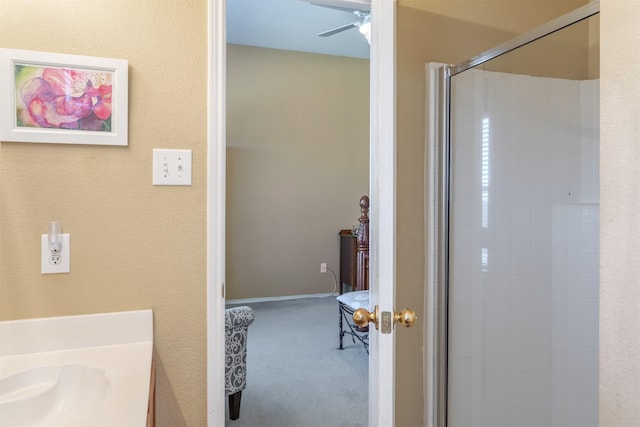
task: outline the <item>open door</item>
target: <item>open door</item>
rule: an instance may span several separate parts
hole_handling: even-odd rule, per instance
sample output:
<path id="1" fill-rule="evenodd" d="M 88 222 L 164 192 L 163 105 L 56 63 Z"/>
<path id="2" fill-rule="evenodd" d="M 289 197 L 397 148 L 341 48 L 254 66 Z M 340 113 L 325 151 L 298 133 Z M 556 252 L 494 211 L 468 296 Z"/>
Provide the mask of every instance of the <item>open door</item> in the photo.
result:
<path id="1" fill-rule="evenodd" d="M 371 128 L 370 191 L 371 200 L 370 245 L 371 268 L 370 275 L 370 298 L 372 306 L 377 305 L 381 314 L 381 329 L 370 328 L 369 389 L 369 426 L 394 426 L 395 342 L 393 322 L 395 285 L 395 178 L 395 0 L 372 0 L 371 72 L 370 117 Z M 224 378 L 224 327 L 225 283 L 225 202 L 226 94 L 226 5 L 224 0 L 208 0 L 208 146 L 207 163 L 208 173 L 207 194 L 207 312 L 207 425 L 211 427 L 224 425 L 225 413 Z"/>

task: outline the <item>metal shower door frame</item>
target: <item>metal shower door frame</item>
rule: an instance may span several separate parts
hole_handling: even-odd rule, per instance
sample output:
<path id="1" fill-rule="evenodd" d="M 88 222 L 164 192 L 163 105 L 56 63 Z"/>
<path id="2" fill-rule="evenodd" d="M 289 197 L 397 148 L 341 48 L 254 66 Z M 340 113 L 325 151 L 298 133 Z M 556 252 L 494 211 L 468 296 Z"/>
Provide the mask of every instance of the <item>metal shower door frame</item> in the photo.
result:
<path id="1" fill-rule="evenodd" d="M 433 426 L 447 427 L 448 371 L 448 333 L 449 247 L 449 227 L 451 175 L 451 80 L 454 76 L 505 54 L 595 15 L 600 12 L 600 0 L 594 0 L 587 4 L 508 41 L 456 65 L 443 66 L 439 69 L 437 95 L 438 110 L 436 116 L 438 146 L 436 150 L 435 170 L 437 198 L 436 218 L 437 232 L 435 237 L 436 255 L 435 269 L 436 285 L 434 292 L 435 304 L 435 323 L 434 351 L 435 375 L 433 385 L 434 389 L 432 406 L 435 410 Z"/>

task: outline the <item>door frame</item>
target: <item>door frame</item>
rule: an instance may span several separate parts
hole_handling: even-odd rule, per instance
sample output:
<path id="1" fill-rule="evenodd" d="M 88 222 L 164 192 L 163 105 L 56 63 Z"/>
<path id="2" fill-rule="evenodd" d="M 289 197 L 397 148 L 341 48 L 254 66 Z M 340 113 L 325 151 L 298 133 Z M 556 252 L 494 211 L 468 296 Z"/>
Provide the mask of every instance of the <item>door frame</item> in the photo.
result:
<path id="1" fill-rule="evenodd" d="M 370 197 L 371 201 L 370 252 L 370 308 L 378 305 L 381 313 L 387 312 L 394 313 L 395 306 L 396 254 L 396 89 L 395 81 L 396 71 L 395 49 L 396 39 L 396 0 L 372 0 L 372 30 L 370 60 Z M 395 333 L 393 327 L 390 334 L 373 333 L 374 329 L 370 328 L 369 387 L 369 426 L 393 426 L 395 421 Z"/>
<path id="2" fill-rule="evenodd" d="M 395 304 L 396 234 L 396 155 L 395 32 L 396 0 L 371 0 L 372 24 L 370 66 L 370 197 L 371 201 L 370 244 L 371 269 L 370 274 L 370 306 L 379 305 L 381 312 L 393 312 Z M 207 0 L 208 41 L 207 76 L 207 313 L 207 427 L 223 425 L 225 418 L 224 362 L 225 252 L 226 108 L 226 0 Z M 393 427 L 395 419 L 395 334 L 377 334 L 371 327 L 369 367 L 369 426 Z"/>

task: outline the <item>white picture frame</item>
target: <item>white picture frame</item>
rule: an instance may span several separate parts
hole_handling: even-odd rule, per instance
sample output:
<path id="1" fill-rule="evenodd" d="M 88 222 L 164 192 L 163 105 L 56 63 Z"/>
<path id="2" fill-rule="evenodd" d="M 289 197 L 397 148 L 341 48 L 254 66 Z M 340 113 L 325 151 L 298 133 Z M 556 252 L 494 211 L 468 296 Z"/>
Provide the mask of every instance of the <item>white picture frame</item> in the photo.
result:
<path id="1" fill-rule="evenodd" d="M 0 48 L 0 128 L 0 141 L 21 142 L 128 146 L 128 60 Z"/>

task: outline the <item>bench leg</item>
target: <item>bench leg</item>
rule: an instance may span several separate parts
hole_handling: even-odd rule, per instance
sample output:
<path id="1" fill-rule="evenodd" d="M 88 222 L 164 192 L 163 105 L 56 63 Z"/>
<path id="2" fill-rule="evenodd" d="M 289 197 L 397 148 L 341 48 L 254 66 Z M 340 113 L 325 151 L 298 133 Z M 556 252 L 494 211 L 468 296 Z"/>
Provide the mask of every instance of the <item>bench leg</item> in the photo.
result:
<path id="1" fill-rule="evenodd" d="M 228 396 L 229 406 L 229 412 L 231 420 L 235 420 L 239 418 L 240 407 L 242 390 Z"/>

